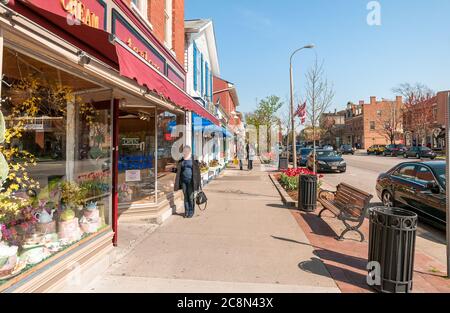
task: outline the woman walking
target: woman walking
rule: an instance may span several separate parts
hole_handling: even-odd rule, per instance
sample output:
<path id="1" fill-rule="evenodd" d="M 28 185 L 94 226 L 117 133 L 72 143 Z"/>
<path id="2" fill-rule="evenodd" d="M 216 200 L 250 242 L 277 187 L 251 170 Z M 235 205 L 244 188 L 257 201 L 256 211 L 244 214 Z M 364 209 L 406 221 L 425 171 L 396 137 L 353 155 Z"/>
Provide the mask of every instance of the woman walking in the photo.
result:
<path id="1" fill-rule="evenodd" d="M 183 158 L 178 162 L 177 167 L 177 173 L 174 187 L 175 191 L 182 190 L 184 195 L 185 218 L 193 218 L 195 211 L 195 192 L 200 189 L 201 179 L 200 168 L 198 160 L 193 160 L 192 155 L 192 151 L 191 147 L 187 146 L 183 150 Z"/>

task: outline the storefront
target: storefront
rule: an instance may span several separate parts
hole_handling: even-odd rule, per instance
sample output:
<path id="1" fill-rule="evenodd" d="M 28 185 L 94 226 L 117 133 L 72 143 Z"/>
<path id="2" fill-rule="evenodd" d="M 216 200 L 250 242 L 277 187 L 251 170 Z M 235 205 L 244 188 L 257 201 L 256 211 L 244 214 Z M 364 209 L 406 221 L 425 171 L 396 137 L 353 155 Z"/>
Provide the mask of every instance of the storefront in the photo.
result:
<path id="1" fill-rule="evenodd" d="M 106 269 L 110 261 L 109 255 L 120 233 L 119 216 L 138 211 L 148 218 L 146 208 L 153 208 L 166 203 L 173 192 L 174 168 L 177 156 L 176 143 L 182 141 L 187 111 L 193 111 L 217 124 L 213 117 L 184 92 L 180 69 L 165 55 L 163 67 L 152 61 L 150 54 L 142 50 L 149 46 L 139 44 L 144 38 L 132 33 L 135 46 L 125 43 L 127 29 L 120 29 L 119 22 L 128 27 L 130 22 L 119 2 L 88 0 L 92 20 L 68 25 L 66 8 L 61 8 L 61 1 L 10 1 L 9 8 L 0 4 L 0 72 L 2 79 L 1 87 L 0 142 L 0 178 L 2 185 L 0 193 L 0 291 L 13 292 L 54 291 L 74 283 L 66 278 L 74 272 L 98 273 Z M 72 287 L 79 290 L 86 278 L 83 273 Z M 172 213 L 168 203 L 165 212 Z"/>

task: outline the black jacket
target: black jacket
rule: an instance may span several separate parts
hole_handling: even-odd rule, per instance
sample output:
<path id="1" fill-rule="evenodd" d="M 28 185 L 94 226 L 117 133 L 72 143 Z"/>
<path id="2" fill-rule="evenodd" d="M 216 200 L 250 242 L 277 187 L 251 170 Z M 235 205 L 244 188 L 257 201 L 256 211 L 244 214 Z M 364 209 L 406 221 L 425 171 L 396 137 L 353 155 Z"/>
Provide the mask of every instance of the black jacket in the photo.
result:
<path id="1" fill-rule="evenodd" d="M 200 165 L 198 161 L 199 160 L 194 160 L 193 163 L 193 187 L 194 191 L 198 191 L 200 189 L 201 183 Z M 182 189 L 181 173 L 182 169 L 182 163 L 184 159 L 181 159 L 177 164 L 176 173 L 176 177 L 174 187 L 174 191 L 177 191 Z"/>

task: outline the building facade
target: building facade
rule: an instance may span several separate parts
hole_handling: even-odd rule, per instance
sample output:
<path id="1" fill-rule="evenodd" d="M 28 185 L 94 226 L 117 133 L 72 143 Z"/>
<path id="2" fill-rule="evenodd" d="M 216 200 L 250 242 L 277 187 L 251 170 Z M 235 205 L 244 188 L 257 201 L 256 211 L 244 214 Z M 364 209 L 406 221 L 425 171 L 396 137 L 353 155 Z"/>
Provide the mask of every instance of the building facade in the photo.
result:
<path id="1" fill-rule="evenodd" d="M 241 119 L 242 115 L 238 113 L 239 100 L 237 90 L 234 84 L 214 75 L 213 82 L 214 89 L 213 94 L 213 98 L 215 106 L 218 107 L 222 124 L 225 130 L 223 156 L 225 160 L 229 161 L 233 159 L 237 152 L 237 142 L 236 133 L 241 133 L 243 130 L 243 124 Z"/>
<path id="2" fill-rule="evenodd" d="M 345 128 L 344 143 L 360 149 L 366 149 L 373 145 L 380 144 L 388 145 L 392 142 L 397 143 L 403 143 L 402 108 L 403 108 L 402 97 L 396 97 L 395 101 L 383 99 L 377 102 L 376 97 L 371 97 L 369 104 L 359 100 L 359 104 L 348 103 L 345 116 Z"/>
<path id="3" fill-rule="evenodd" d="M 322 130 L 321 143 L 334 146 L 335 148 L 339 148 L 344 142 L 345 130 L 346 129 L 345 124 L 346 112 L 345 110 L 339 111 L 335 110 L 335 112 L 324 113 L 321 115 L 319 123 Z"/>
<path id="4" fill-rule="evenodd" d="M 403 116 L 404 124 L 404 136 L 406 145 L 411 146 L 418 145 L 427 146 L 433 149 L 440 151 L 445 148 L 446 127 L 446 123 L 448 115 L 448 109 L 450 93 L 449 91 L 442 91 L 430 99 L 414 105 L 405 107 Z"/>
<path id="5" fill-rule="evenodd" d="M 212 125 L 220 126 L 220 121 L 186 91 L 187 83 L 184 48 L 184 1 L 177 0 L 10 0 L 7 5 L 0 4 L 0 69 L 2 80 L 0 91 L 2 102 L 0 118 L 0 182 L 3 188 L 0 194 L 0 250 L 8 254 L 8 261 L 0 267 L 0 292 L 33 292 L 52 291 L 68 288 L 66 276 L 77 270 L 81 278 L 79 285 L 71 286 L 77 290 L 81 288 L 87 273 L 99 273 L 108 266 L 108 256 L 120 235 L 120 221 L 131 219 L 151 220 L 159 223 L 168 218 L 180 203 L 179 194 L 173 192 L 174 168 L 186 139 L 182 136 L 188 132 L 187 115 L 194 113 Z M 66 267 L 74 262 L 79 265 L 76 269 Z"/>
<path id="6" fill-rule="evenodd" d="M 220 117 L 218 109 L 213 102 L 213 77 L 220 74 L 220 70 L 213 22 L 209 20 L 198 19 L 185 21 L 185 67 L 187 74 L 187 92 L 204 108 L 216 117 Z M 207 164 L 212 164 L 218 162 L 223 164 L 222 152 L 223 146 L 222 140 L 223 136 L 221 130 L 197 114 L 192 114 L 189 118 L 192 125 L 192 144 L 195 157 Z"/>

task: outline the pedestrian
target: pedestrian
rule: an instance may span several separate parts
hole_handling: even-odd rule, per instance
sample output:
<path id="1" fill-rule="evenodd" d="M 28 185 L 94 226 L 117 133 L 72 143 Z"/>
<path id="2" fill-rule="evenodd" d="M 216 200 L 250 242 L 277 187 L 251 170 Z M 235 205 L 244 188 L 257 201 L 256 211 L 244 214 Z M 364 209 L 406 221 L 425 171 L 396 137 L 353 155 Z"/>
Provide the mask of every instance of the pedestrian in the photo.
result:
<path id="1" fill-rule="evenodd" d="M 193 218 L 195 211 L 195 192 L 199 191 L 201 185 L 201 181 L 200 166 L 198 160 L 194 160 L 192 156 L 192 150 L 190 146 L 185 146 L 183 150 L 183 157 L 177 164 L 175 184 L 174 189 L 176 190 L 174 191 L 183 190 L 184 200 L 185 214 L 185 218 Z"/>
<path id="2" fill-rule="evenodd" d="M 246 149 L 247 154 L 248 168 L 249 171 L 253 170 L 253 161 L 255 157 L 256 154 L 255 149 L 253 145 L 248 143 Z"/>
<path id="3" fill-rule="evenodd" d="M 240 140 L 239 139 L 237 146 L 237 158 L 239 162 L 239 166 L 241 171 L 243 170 L 243 161 L 245 158 L 245 150 L 244 143 Z"/>

